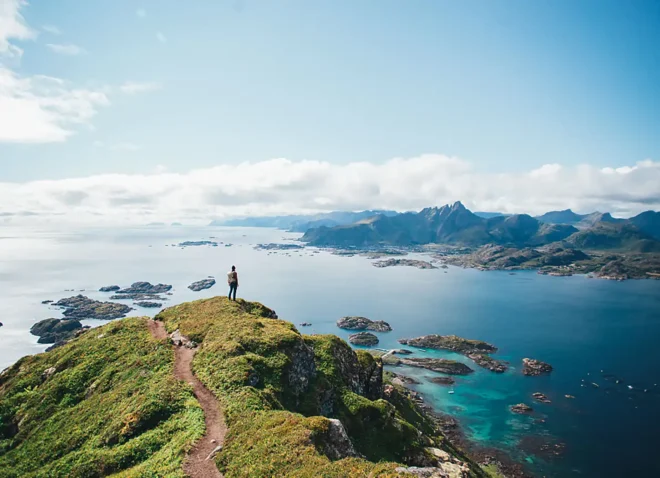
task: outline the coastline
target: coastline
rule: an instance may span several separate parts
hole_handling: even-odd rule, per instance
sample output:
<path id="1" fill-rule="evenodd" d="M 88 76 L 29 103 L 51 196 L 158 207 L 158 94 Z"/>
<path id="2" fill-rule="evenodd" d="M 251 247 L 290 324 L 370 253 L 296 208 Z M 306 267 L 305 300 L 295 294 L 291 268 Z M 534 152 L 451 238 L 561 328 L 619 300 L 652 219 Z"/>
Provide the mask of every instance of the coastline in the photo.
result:
<path id="1" fill-rule="evenodd" d="M 521 463 L 515 460 L 510 454 L 503 450 L 491 447 L 482 446 L 467 437 L 459 420 L 434 408 L 426 399 L 423 393 L 416 390 L 408 384 L 404 384 L 403 388 L 409 393 L 413 401 L 422 413 L 434 423 L 453 446 L 465 453 L 469 459 L 475 462 L 482 467 L 495 467 L 497 473 L 507 478 L 532 478 L 536 476 Z M 392 373 L 391 369 L 386 371 Z"/>

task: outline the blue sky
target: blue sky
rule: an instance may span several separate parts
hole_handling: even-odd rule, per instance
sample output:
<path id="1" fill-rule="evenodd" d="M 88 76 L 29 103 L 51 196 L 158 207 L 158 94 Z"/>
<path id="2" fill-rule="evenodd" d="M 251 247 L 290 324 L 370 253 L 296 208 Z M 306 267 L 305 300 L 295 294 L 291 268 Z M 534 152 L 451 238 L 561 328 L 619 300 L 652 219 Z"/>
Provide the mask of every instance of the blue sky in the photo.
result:
<path id="1" fill-rule="evenodd" d="M 336 166 L 365 162 L 380 166 L 392 158 L 414 158 L 426 153 L 460 158 L 481 174 L 522 174 L 552 163 L 571 169 L 583 164 L 596 168 L 634 167 L 637 162 L 660 157 L 660 3 L 637 1 L 400 0 L 358 1 L 136 1 L 122 0 L 83 2 L 76 0 L 40 1 L 0 0 L 6 11 L 14 4 L 31 36 L 0 31 L 0 55 L 3 39 L 23 54 L 0 56 L 0 68 L 29 83 L 34 95 L 46 95 L 39 74 L 59 79 L 57 118 L 48 119 L 67 135 L 19 131 L 7 108 L 0 112 L 0 124 L 10 133 L 0 134 L 0 181 L 15 183 L 85 177 L 107 173 L 134 174 L 185 173 L 199 169 L 284 158 L 295 163 L 310 159 Z M 5 88 L 4 95 L 16 95 L 16 85 Z M 41 109 L 49 100 L 37 97 Z M 83 100 L 73 91 L 85 91 Z"/>

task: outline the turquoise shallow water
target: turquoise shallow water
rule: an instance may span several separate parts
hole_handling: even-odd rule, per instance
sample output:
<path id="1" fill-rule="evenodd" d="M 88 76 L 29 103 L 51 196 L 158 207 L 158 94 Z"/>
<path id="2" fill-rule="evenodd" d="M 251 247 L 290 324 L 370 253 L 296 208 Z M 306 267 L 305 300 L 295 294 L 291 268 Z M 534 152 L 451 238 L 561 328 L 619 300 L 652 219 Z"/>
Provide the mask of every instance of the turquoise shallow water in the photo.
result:
<path id="1" fill-rule="evenodd" d="M 0 333 L 0 369 L 24 355 L 44 350 L 28 332 L 33 322 L 60 314 L 39 302 L 69 296 L 63 289 L 85 289 L 84 293 L 96 299 L 108 296 L 94 291 L 106 284 L 126 285 L 138 280 L 174 284 L 171 304 L 224 293 L 224 274 L 235 263 L 240 276 L 239 296 L 262 302 L 274 308 L 282 318 L 298 324 L 306 320 L 314 325 L 300 329 L 306 333 L 333 333 L 347 338 L 350 333 L 336 328 L 335 321 L 343 315 L 361 315 L 390 322 L 394 332 L 379 334 L 382 348 L 398 347 L 397 339 L 433 333 L 452 334 L 489 341 L 500 348 L 497 357 L 511 362 L 511 371 L 501 375 L 484 370 L 457 354 L 430 351 L 418 355 L 446 357 L 464 361 L 476 371 L 468 377 L 458 377 L 454 390 L 426 381 L 433 373 L 417 369 L 400 368 L 399 372 L 422 379 L 418 389 L 440 410 L 457 416 L 469 437 L 482 445 L 503 448 L 544 476 L 660 476 L 660 468 L 654 454 L 660 442 L 656 430 L 660 420 L 660 347 L 660 281 L 610 282 L 577 277 L 556 278 L 523 271 L 514 275 L 503 272 L 481 272 L 450 267 L 449 271 L 372 267 L 370 260 L 360 257 L 342 257 L 308 251 L 272 254 L 253 250 L 252 244 L 282 240 L 292 234 L 266 229 L 242 229 L 173 227 L 114 230 L 86 230 L 68 234 L 7 229 L 0 232 L 0 296 L 3 306 Z M 548 461 L 531 453 L 525 444 L 530 437 L 558 440 L 567 445 L 562 457 Z M 556 370 L 548 377 L 524 377 L 520 372 L 522 357 L 534 357 L 551 363 Z M 208 239 L 211 235 L 233 247 L 179 248 L 164 245 L 181 241 Z M 219 278 L 220 285 L 199 293 L 190 292 L 185 286 L 210 274 Z M 534 406 L 536 413 L 529 417 L 510 414 L 508 407 L 521 401 Z M 539 390 L 552 399 L 552 404 L 535 404 L 530 395 Z M 153 310 L 141 309 L 136 314 L 151 315 Z M 565 394 L 575 395 L 575 400 L 564 399 Z M 615 385 L 615 376 L 624 382 Z"/>

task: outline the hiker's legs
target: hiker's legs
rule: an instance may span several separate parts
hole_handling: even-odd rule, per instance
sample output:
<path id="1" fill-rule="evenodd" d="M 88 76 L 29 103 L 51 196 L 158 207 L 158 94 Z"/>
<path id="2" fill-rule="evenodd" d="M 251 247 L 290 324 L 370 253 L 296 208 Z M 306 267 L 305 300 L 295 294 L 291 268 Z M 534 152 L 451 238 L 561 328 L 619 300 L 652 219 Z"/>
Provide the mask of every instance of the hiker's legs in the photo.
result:
<path id="1" fill-rule="evenodd" d="M 236 298 L 237 288 L 238 287 L 236 283 L 233 287 L 233 299 L 235 302 Z"/>
<path id="2" fill-rule="evenodd" d="M 230 284 L 230 287 L 228 297 L 231 301 L 232 297 L 232 293 L 233 295 L 233 300 L 236 300 L 236 298 L 237 284 Z"/>
<path id="3" fill-rule="evenodd" d="M 230 299 L 231 301 L 231 297 L 233 286 L 233 284 L 229 284 L 229 288 L 228 299 Z"/>

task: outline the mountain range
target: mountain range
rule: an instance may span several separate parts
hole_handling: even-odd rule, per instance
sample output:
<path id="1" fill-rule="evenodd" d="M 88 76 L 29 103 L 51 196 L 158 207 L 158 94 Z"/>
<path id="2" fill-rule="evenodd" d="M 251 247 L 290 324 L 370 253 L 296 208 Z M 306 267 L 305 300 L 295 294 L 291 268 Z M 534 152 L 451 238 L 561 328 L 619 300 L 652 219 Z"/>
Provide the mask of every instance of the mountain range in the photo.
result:
<path id="1" fill-rule="evenodd" d="M 470 212 L 460 201 L 450 205 L 422 209 L 419 213 L 412 212 L 386 216 L 381 214 L 347 224 L 332 227 L 322 226 L 307 230 L 302 239 L 313 246 L 364 247 L 383 245 L 390 246 L 411 246 L 435 243 L 469 246 L 479 246 L 487 244 L 497 244 L 518 247 L 539 246 L 556 243 L 571 247 L 649 252 L 660 251 L 660 213 L 649 211 L 626 220 L 613 218 L 609 213 L 595 213 L 587 215 L 576 214 L 569 210 L 551 212 L 535 218 L 527 214 L 501 215 L 482 217 Z"/>

